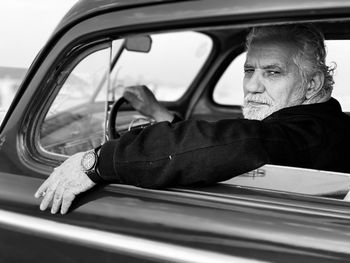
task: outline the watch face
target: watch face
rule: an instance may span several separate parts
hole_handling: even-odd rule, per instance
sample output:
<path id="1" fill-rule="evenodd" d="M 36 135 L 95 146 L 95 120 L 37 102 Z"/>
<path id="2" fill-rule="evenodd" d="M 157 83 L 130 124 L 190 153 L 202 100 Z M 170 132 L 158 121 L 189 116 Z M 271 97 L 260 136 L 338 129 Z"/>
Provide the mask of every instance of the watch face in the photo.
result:
<path id="1" fill-rule="evenodd" d="M 87 171 L 93 168 L 95 164 L 96 160 L 96 156 L 94 152 L 92 151 L 85 153 L 83 157 L 82 158 L 81 164 L 84 170 Z"/>

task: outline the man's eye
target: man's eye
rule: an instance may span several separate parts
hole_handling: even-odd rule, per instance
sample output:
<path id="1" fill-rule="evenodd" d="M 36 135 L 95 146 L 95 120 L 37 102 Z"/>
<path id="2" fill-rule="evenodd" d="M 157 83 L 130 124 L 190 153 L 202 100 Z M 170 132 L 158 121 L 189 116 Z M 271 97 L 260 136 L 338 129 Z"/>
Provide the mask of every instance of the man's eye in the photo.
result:
<path id="1" fill-rule="evenodd" d="M 244 73 L 246 74 L 250 74 L 254 73 L 254 69 L 244 69 Z"/>
<path id="2" fill-rule="evenodd" d="M 266 72 L 269 74 L 267 75 L 272 77 L 280 75 L 282 73 L 280 71 L 270 70 Z"/>

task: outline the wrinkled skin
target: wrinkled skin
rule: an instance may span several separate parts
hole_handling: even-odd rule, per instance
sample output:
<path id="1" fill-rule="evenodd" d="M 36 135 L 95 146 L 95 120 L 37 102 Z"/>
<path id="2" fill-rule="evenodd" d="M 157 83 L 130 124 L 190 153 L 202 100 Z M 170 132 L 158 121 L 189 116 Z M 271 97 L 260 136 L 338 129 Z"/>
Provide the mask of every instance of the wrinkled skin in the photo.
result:
<path id="1" fill-rule="evenodd" d="M 60 211 L 61 214 L 66 214 L 73 201 L 78 194 L 86 191 L 96 185 L 81 169 L 81 160 L 84 153 L 82 152 L 74 155 L 69 158 L 53 171 L 46 181 L 41 185 L 35 194 L 36 199 L 43 197 L 40 206 L 40 210 L 46 210 L 52 201 L 51 213 L 55 214 Z"/>
<path id="2" fill-rule="evenodd" d="M 345 197 L 344 200 L 346 201 L 350 201 L 350 190 Z"/>
<path id="3" fill-rule="evenodd" d="M 131 86 L 125 88 L 123 95 L 125 99 L 129 101 L 134 108 L 142 114 L 154 119 L 156 122 L 167 121 L 171 122 L 174 118 L 173 114 L 168 111 L 163 105 L 159 103 L 152 92 L 145 86 Z"/>
<path id="4" fill-rule="evenodd" d="M 302 87 L 302 80 L 299 73 L 298 68 L 291 58 L 295 52 L 295 49 L 291 43 L 270 41 L 271 42 L 259 42 L 251 46 L 247 53 L 246 61 L 244 67 L 245 74 L 243 82 L 244 100 L 243 114 L 245 118 L 250 119 L 262 120 L 274 112 L 286 107 L 302 104 L 305 99 L 306 92 L 306 88 Z"/>

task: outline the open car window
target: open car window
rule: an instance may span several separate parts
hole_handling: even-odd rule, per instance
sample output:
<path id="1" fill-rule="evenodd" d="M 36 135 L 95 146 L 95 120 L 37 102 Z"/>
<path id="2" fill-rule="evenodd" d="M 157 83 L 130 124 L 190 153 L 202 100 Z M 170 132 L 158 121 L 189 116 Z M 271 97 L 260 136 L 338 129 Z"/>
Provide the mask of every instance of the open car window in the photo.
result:
<path id="1" fill-rule="evenodd" d="M 40 127 L 40 147 L 53 158 L 59 159 L 56 154 L 67 156 L 99 146 L 107 139 L 106 134 L 111 107 L 121 96 L 125 87 L 133 85 L 147 85 L 154 93 L 157 99 L 169 103 L 181 102 L 181 98 L 185 96 L 192 83 L 208 59 L 214 44 L 212 40 L 208 35 L 196 32 L 185 31 L 172 33 L 162 33 L 150 35 L 151 43 L 151 49 L 136 48 L 130 50 L 127 43 L 128 38 L 112 40 L 109 47 L 88 52 L 81 58 L 79 54 L 59 75 L 57 91 L 53 100 Z M 330 172 L 320 173 L 314 170 L 266 165 L 256 170 L 231 179 L 222 183 L 236 187 L 249 187 L 292 193 L 337 198 L 342 199 L 350 187 L 350 177 L 346 174 Z M 245 59 L 245 52 L 236 57 L 222 74 L 213 92 L 213 100 L 221 107 L 242 105 L 243 95 L 242 81 L 243 77 L 243 66 Z M 350 46 L 350 41 L 327 42 L 330 62 L 337 62 L 338 68 L 335 77 L 336 82 L 334 96 L 340 95 L 339 99 L 343 107 L 346 107 L 346 98 L 343 94 L 347 92 L 345 82 L 341 82 L 345 74 L 340 69 L 347 67 L 346 56 L 336 57 L 337 51 L 346 46 Z M 135 119 L 135 111 L 126 106 L 116 121 L 118 128 L 122 127 L 126 131 L 130 123 L 130 116 Z"/>
<path id="2" fill-rule="evenodd" d="M 350 189 L 350 174 L 299 168 L 270 165 L 265 165 L 263 167 L 224 182 L 224 184 L 258 188 L 277 191 L 283 191 L 298 194 L 303 194 L 341 199 L 343 199 Z M 334 79 L 335 83 L 332 96 L 340 102 L 343 111 L 350 112 L 350 91 L 348 87 L 348 71 L 350 68 L 350 40 L 326 40 L 327 54 L 326 64 L 335 67 Z M 213 92 L 213 99 L 215 103 L 225 106 L 243 106 L 243 80 L 244 74 L 243 70 L 246 57 L 246 51 L 235 57 L 226 69 L 217 83 Z"/>

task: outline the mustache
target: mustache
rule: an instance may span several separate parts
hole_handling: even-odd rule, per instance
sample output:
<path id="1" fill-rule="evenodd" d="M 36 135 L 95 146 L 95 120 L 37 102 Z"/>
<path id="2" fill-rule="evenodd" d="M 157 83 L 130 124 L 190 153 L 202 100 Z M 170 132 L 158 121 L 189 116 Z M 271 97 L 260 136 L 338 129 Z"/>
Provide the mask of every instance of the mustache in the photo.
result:
<path id="1" fill-rule="evenodd" d="M 250 103 L 251 102 L 266 104 L 271 105 L 273 104 L 273 101 L 269 98 L 264 96 L 251 94 L 248 94 L 244 99 L 244 105 L 246 105 Z"/>

